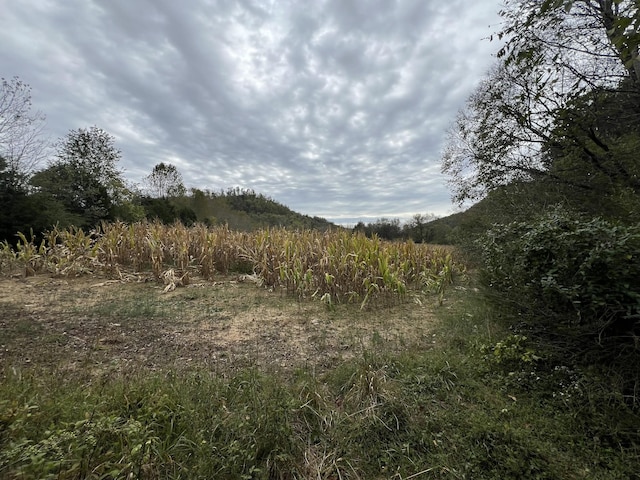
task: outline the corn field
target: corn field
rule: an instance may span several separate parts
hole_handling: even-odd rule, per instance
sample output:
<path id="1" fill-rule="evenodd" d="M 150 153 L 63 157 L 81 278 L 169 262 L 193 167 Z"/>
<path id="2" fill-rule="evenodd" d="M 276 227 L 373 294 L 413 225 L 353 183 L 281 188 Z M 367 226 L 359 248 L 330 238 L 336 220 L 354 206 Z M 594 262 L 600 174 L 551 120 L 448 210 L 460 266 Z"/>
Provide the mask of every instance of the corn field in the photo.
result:
<path id="1" fill-rule="evenodd" d="M 318 298 L 330 306 L 339 303 L 360 303 L 363 307 L 371 303 L 400 301 L 405 297 L 409 289 L 428 289 L 441 295 L 462 267 L 453 261 L 450 249 L 406 242 L 388 242 L 345 231 L 290 231 L 283 229 L 266 229 L 250 233 L 229 230 L 225 227 L 212 228 L 201 225 L 189 227 L 179 224 L 169 226 L 159 223 L 141 222 L 133 224 L 117 222 L 102 224 L 100 228 L 86 234 L 82 229 L 50 230 L 39 244 L 21 233 L 15 250 L 6 242 L 0 245 L 0 273 L 33 275 L 42 271 L 62 276 L 88 274 L 104 274 L 118 278 L 130 273 L 151 272 L 158 281 L 164 281 L 168 289 L 187 284 L 194 275 L 211 281 L 221 274 L 240 273 L 261 285 L 304 298 Z"/>

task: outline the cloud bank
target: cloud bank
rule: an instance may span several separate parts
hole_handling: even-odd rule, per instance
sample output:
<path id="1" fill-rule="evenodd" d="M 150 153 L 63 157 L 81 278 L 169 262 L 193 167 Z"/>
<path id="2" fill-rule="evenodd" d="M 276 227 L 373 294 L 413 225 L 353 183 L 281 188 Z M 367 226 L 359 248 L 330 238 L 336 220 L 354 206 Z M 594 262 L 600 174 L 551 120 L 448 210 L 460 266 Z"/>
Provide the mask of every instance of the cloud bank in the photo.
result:
<path id="1" fill-rule="evenodd" d="M 170 0 L 64 0 L 63 1 L 4 2 L 0 30 L 2 77 L 18 76 L 32 87 L 34 108 L 46 113 L 51 138 L 61 138 L 71 129 L 96 125 L 115 136 L 126 178 L 137 183 L 159 162 L 173 163 L 181 172 L 188 187 L 216 190 L 237 186 L 254 189 L 302 213 L 320 216 L 342 223 L 431 212 L 441 215 L 454 211 L 440 168 L 440 154 L 447 128 L 492 61 L 496 46 L 484 39 L 497 27 L 499 0 L 437 2 L 421 0 L 240 0 L 195 0 L 187 3 Z"/>

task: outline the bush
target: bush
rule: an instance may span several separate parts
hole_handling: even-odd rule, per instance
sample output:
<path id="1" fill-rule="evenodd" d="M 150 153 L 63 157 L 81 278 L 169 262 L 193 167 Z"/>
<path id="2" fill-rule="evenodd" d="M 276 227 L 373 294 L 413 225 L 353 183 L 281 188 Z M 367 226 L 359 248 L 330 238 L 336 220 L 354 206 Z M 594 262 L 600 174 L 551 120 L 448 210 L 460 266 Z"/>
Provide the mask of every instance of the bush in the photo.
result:
<path id="1" fill-rule="evenodd" d="M 640 321 L 640 225 L 624 226 L 598 218 L 590 219 L 576 218 L 568 212 L 557 209 L 532 222 L 519 222 L 494 226 L 480 240 L 483 264 L 483 279 L 487 287 L 496 294 L 501 303 L 507 302 L 519 311 L 543 316 L 554 321 L 562 320 L 572 324 L 595 325 L 603 332 L 619 334 L 633 332 L 638 333 Z"/>

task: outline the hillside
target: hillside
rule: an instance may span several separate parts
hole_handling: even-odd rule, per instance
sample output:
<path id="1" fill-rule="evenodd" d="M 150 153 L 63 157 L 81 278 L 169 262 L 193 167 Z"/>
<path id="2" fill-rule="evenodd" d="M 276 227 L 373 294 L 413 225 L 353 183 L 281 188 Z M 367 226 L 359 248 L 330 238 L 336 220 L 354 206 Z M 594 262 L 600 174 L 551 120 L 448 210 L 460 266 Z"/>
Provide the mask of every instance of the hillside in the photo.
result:
<path id="1" fill-rule="evenodd" d="M 323 218 L 313 217 L 295 212 L 288 207 L 262 194 L 249 190 L 236 188 L 225 191 L 215 192 L 193 189 L 189 195 L 169 200 L 180 216 L 186 212 L 191 219 L 211 225 L 221 225 L 226 224 L 232 229 L 248 231 L 266 227 L 284 227 L 296 229 L 309 229 L 326 230 L 337 226 Z"/>
<path id="2" fill-rule="evenodd" d="M 595 205 L 580 192 L 572 191 L 572 196 L 567 195 L 567 186 L 545 181 L 535 182 L 516 182 L 493 190 L 485 197 L 464 211 L 433 220 L 425 225 L 429 242 L 443 244 L 458 244 L 468 239 L 484 232 L 494 224 L 499 223 L 505 224 L 515 221 L 526 221 L 534 217 L 551 205 L 561 205 L 574 211 L 586 213 L 596 213 L 606 216 L 609 212 L 605 211 L 602 204 Z"/>
<path id="3" fill-rule="evenodd" d="M 75 226 L 87 231 L 104 221 L 110 222 L 116 220 L 131 223 L 145 219 L 152 221 L 157 220 L 165 224 L 172 224 L 178 221 L 188 226 L 198 222 L 211 226 L 226 225 L 232 230 L 251 231 L 268 227 L 282 227 L 294 229 L 326 230 L 339 227 L 323 218 L 301 214 L 266 196 L 253 191 L 234 188 L 226 191 L 215 192 L 192 189 L 187 193 L 176 196 L 151 197 L 140 193 L 133 193 L 129 198 L 119 202 L 106 202 L 109 207 L 104 214 L 90 217 L 81 212 L 69 210 L 52 196 L 42 192 L 24 192 L 7 191 L 4 195 L 0 192 L 5 208 L 0 209 L 0 242 L 5 241 L 14 246 L 18 240 L 17 232 L 21 232 L 41 240 L 42 234 L 56 225 L 60 228 Z"/>
<path id="4" fill-rule="evenodd" d="M 426 224 L 425 229 L 427 233 L 428 242 L 436 244 L 459 244 L 463 239 L 486 231 L 489 226 L 497 220 L 490 207 L 492 202 L 489 198 L 485 198 L 467 209 L 467 210 L 444 217 L 436 219 Z"/>

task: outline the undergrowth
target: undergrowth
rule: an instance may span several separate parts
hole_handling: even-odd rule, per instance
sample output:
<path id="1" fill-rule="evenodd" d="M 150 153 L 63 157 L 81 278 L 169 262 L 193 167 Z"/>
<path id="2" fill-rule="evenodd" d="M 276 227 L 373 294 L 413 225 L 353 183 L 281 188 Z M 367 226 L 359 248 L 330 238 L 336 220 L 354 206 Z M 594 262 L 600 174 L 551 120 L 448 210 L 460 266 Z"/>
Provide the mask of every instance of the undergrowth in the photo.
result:
<path id="1" fill-rule="evenodd" d="M 440 323 L 432 333 L 434 341 L 430 349 L 393 355 L 376 348 L 321 375 L 303 367 L 287 376 L 250 367 L 232 375 L 195 368 L 188 372 L 161 371 L 95 376 L 58 371 L 3 367 L 0 388 L 0 477 L 11 479 L 131 478 L 328 479 L 515 479 L 628 479 L 640 472 L 639 416 L 637 408 L 616 385 L 607 368 L 590 366 L 549 343 L 541 343 L 535 333 L 508 328 L 512 322 L 487 307 L 469 290 L 459 290 L 440 309 Z"/>

